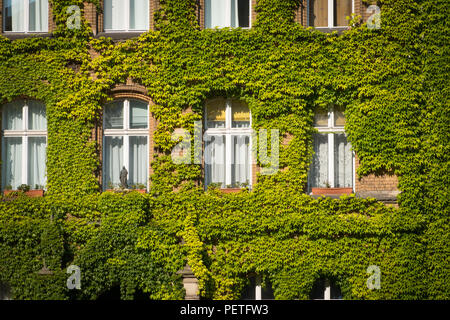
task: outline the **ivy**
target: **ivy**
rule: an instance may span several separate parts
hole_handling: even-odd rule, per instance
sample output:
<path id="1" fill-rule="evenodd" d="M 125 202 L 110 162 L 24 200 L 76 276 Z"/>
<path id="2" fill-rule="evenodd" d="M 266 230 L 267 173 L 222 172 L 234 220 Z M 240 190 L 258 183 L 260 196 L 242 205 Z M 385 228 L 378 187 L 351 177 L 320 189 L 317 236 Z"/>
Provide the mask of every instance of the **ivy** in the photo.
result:
<path id="1" fill-rule="evenodd" d="M 299 0 L 258 0 L 256 9 L 257 20 L 251 29 L 200 30 L 197 21 L 197 0 L 160 0 L 160 10 L 154 13 L 155 29 L 127 41 L 115 43 L 109 38 L 93 38 L 86 20 L 82 19 L 81 29 L 67 29 L 67 7 L 76 3 L 83 11 L 85 1 L 100 7 L 99 1 L 50 0 L 57 28 L 51 37 L 10 40 L 0 35 L 0 101 L 7 102 L 24 97 L 43 101 L 48 108 L 47 195 L 41 199 L 3 197 L 0 203 L 0 281 L 10 282 L 15 299 L 94 299 L 119 285 L 122 299 L 132 299 L 139 290 L 152 299 L 183 299 L 182 280 L 176 272 L 189 264 L 198 280 L 202 298 L 239 299 L 251 273 L 261 274 L 265 282 L 271 281 L 277 299 L 307 299 L 315 281 L 321 277 L 335 278 L 346 299 L 449 299 L 449 198 L 448 193 L 449 151 L 448 108 L 449 48 L 448 7 L 445 1 L 382 0 L 382 29 L 370 30 L 355 17 L 350 28 L 342 34 L 306 29 L 294 22 L 294 12 L 301 5 Z M 273 175 L 260 175 L 253 190 L 229 195 L 214 189 L 203 190 L 202 168 L 198 165 L 178 165 L 171 162 L 170 152 L 176 143 L 170 139 L 175 129 L 184 128 L 194 133 L 194 122 L 202 119 L 205 100 L 220 96 L 245 100 L 251 109 L 253 129 L 279 129 L 281 141 L 289 141 L 280 146 L 280 171 Z M 158 124 L 152 139 L 157 154 L 152 163 L 151 187 L 147 195 L 102 193 L 98 181 L 100 169 L 99 147 L 91 134 L 101 118 L 102 105 L 111 100 L 111 90 L 128 79 L 144 86 L 152 100 L 151 111 Z M 346 132 L 360 160 L 359 176 L 389 173 L 399 176 L 399 208 L 388 207 L 372 199 L 361 199 L 351 196 L 338 199 L 314 199 L 304 193 L 312 151 L 313 117 L 315 109 L 329 104 L 346 105 Z M 77 264 L 82 269 L 82 290 L 74 292 L 66 289 L 66 267 Z M 366 286 L 368 265 L 378 265 L 382 272 L 381 290 L 370 291 Z M 39 275 L 44 259 L 53 275 Z"/>

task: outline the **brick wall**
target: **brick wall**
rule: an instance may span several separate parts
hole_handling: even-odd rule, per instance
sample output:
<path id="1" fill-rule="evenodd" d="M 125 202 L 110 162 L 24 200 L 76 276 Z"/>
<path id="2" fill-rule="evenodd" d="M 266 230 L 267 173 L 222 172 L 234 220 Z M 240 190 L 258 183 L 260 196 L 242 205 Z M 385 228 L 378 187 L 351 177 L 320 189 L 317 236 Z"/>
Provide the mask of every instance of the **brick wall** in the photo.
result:
<path id="1" fill-rule="evenodd" d="M 384 199 L 391 200 L 396 199 L 399 192 L 398 187 L 398 178 L 394 175 L 389 175 L 375 176 L 374 174 L 359 179 L 355 176 L 355 193 L 362 197 L 374 197 L 380 199 Z M 355 164 L 356 170 L 359 166 L 359 161 L 358 157 L 355 157 Z"/>

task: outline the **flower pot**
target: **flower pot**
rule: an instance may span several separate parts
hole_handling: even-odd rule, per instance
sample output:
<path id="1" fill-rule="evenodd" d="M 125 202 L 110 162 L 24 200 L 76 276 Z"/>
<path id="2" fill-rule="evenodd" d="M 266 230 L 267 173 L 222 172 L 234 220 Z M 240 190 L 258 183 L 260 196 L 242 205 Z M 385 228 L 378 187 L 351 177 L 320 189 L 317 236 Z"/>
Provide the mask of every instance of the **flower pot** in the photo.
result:
<path id="1" fill-rule="evenodd" d="M 222 189 L 219 189 L 224 193 L 228 194 L 231 193 L 237 193 L 243 190 L 242 188 L 226 188 Z"/>
<path id="2" fill-rule="evenodd" d="M 31 190 L 26 192 L 25 191 L 25 195 L 29 197 L 43 197 L 44 195 L 44 190 Z M 8 195 L 12 193 L 18 193 L 22 191 L 14 190 L 5 190 L 3 191 L 4 195 Z"/>
<path id="3" fill-rule="evenodd" d="M 349 194 L 353 193 L 353 189 L 351 188 L 312 188 L 311 191 L 312 195 L 338 195 Z"/>

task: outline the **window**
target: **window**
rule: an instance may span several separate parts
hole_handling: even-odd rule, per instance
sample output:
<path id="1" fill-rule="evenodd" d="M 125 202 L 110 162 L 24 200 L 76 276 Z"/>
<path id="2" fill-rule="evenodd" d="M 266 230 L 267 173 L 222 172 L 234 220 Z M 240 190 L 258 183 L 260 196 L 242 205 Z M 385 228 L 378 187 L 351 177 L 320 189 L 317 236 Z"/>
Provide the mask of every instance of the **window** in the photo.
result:
<path id="1" fill-rule="evenodd" d="M 317 280 L 313 287 L 310 297 L 311 299 L 316 300 L 341 300 L 343 299 L 342 294 L 340 288 L 336 285 L 334 281 L 329 281 L 331 280 L 321 278 L 321 279 Z"/>
<path id="2" fill-rule="evenodd" d="M 232 27 L 251 28 L 251 22 L 250 16 L 251 8 L 251 0 L 205 0 L 205 28 L 213 28 L 217 27 L 221 28 L 228 27 Z"/>
<path id="3" fill-rule="evenodd" d="M 48 0 L 4 0 L 3 17 L 4 17 L 3 28 L 4 31 L 13 32 L 48 32 Z"/>
<path id="4" fill-rule="evenodd" d="M 215 99 L 206 104 L 206 115 L 205 119 L 206 123 L 205 142 L 205 185 L 213 184 L 220 184 L 222 188 L 229 187 L 251 186 L 251 116 L 248 106 L 243 102 L 237 100 L 225 99 Z"/>
<path id="5" fill-rule="evenodd" d="M 149 154 L 148 150 L 149 128 L 148 104 L 144 102 L 136 100 L 118 100 L 105 106 L 104 111 L 104 115 L 103 160 L 103 185 L 104 189 L 113 189 L 120 186 L 120 172 L 124 166 L 128 172 L 127 183 L 129 187 L 140 189 L 148 188 Z"/>
<path id="6" fill-rule="evenodd" d="M 255 276 L 251 276 L 249 280 L 250 284 L 245 288 L 240 300 L 273 300 L 275 299 L 273 290 L 272 285 L 269 280 L 264 286 L 262 283 L 262 277 L 259 275 Z"/>
<path id="7" fill-rule="evenodd" d="M 344 27 L 348 25 L 348 21 L 346 19 L 347 16 L 351 16 L 352 12 L 354 12 L 353 5 L 353 0 L 308 0 L 308 25 L 315 27 L 325 27 L 329 28 L 338 27 Z"/>
<path id="8" fill-rule="evenodd" d="M 353 188 L 354 166 L 353 154 L 351 150 L 351 145 L 347 140 L 344 129 L 345 124 L 344 109 L 341 107 L 334 106 L 326 110 L 320 109 L 316 112 L 315 119 L 315 127 L 319 132 L 313 136 L 314 150 L 314 154 L 309 176 L 309 187 L 330 188 Z"/>
<path id="9" fill-rule="evenodd" d="M 3 122 L 2 126 L 3 130 L 2 145 L 2 189 L 16 189 L 21 185 L 25 184 L 29 185 L 31 189 L 44 189 L 45 182 L 46 166 L 47 126 L 45 105 L 36 101 L 16 101 L 3 106 Z"/>
<path id="10" fill-rule="evenodd" d="M 104 31 L 144 31 L 149 30 L 149 0 L 104 0 Z"/>

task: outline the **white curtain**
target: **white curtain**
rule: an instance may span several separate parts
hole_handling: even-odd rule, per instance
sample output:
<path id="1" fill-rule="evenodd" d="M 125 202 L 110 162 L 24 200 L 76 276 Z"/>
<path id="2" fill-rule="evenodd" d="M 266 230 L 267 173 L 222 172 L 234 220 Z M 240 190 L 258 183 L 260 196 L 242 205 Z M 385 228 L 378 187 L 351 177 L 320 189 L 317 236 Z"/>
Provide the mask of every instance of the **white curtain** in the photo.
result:
<path id="1" fill-rule="evenodd" d="M 249 142 L 250 140 L 248 136 L 233 136 L 232 138 L 233 144 L 234 162 L 232 165 L 232 184 L 235 185 L 238 183 L 250 183 L 250 146 Z"/>
<path id="2" fill-rule="evenodd" d="M 126 8 L 126 0 L 104 0 L 104 29 L 109 30 L 127 30 L 126 21 L 126 17 L 124 13 Z"/>
<path id="3" fill-rule="evenodd" d="M 3 129 L 6 130 L 23 130 L 23 104 L 25 104 L 21 101 L 17 101 L 10 103 L 6 104 L 3 108 Z"/>
<path id="4" fill-rule="evenodd" d="M 30 137 L 28 141 L 28 184 L 34 189 L 39 189 L 43 188 L 45 184 L 46 162 L 46 137 Z"/>
<path id="5" fill-rule="evenodd" d="M 112 137 L 110 136 L 105 136 L 104 147 L 105 151 L 104 153 L 105 157 L 104 162 L 104 188 L 108 188 L 106 189 L 117 187 L 120 183 L 120 171 L 122 170 L 123 162 L 123 137 L 119 136 Z"/>
<path id="6" fill-rule="evenodd" d="M 147 128 L 148 126 L 148 108 L 147 104 L 139 101 L 130 101 L 130 128 L 133 129 L 138 129 Z"/>
<path id="7" fill-rule="evenodd" d="M 236 0 L 205 0 L 205 28 L 213 28 L 217 27 L 221 28 L 226 27 L 230 27 L 230 13 L 231 3 Z"/>
<path id="8" fill-rule="evenodd" d="M 11 21 L 9 22 L 6 16 L 5 31 L 13 31 L 18 32 L 25 31 L 24 28 L 25 13 L 24 8 L 24 0 L 5 0 L 4 8 L 8 10 L 7 14 L 11 16 Z"/>
<path id="9" fill-rule="evenodd" d="M 326 187 L 327 182 L 329 182 L 328 175 L 328 134 L 314 134 L 314 153 L 313 159 L 310 170 L 309 177 L 309 181 L 310 187 Z"/>
<path id="10" fill-rule="evenodd" d="M 132 136 L 129 138 L 130 152 L 130 162 L 129 179 L 129 183 L 128 183 L 130 187 L 134 185 L 142 184 L 147 186 L 148 168 L 148 160 L 149 156 L 148 151 L 147 137 L 141 136 Z"/>
<path id="11" fill-rule="evenodd" d="M 149 30 L 149 24 L 148 20 L 149 16 L 149 10 L 148 6 L 149 4 L 149 0 L 130 0 L 130 30 Z"/>
<path id="12" fill-rule="evenodd" d="M 335 177 L 335 187 L 353 187 L 353 162 L 351 146 L 347 139 L 344 133 L 341 134 L 335 134 L 334 157 L 335 165 L 334 163 Z"/>
<path id="13" fill-rule="evenodd" d="M 224 136 L 205 136 L 206 144 L 205 165 L 206 163 L 206 185 L 213 183 L 220 183 L 224 188 L 225 184 L 225 140 Z"/>
<path id="14" fill-rule="evenodd" d="M 48 32 L 48 0 L 29 0 L 29 31 L 40 32 Z"/>
<path id="15" fill-rule="evenodd" d="M 2 170 L 3 184 L 3 189 L 7 186 L 11 186 L 13 190 L 17 190 L 17 187 L 22 184 L 22 137 L 9 137 L 4 139 L 4 146 L 5 150 L 3 160 Z"/>
<path id="16" fill-rule="evenodd" d="M 28 102 L 28 122 L 29 130 L 47 130 L 46 111 L 45 105 L 35 101 L 32 101 Z"/>

